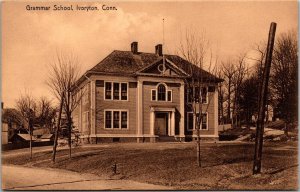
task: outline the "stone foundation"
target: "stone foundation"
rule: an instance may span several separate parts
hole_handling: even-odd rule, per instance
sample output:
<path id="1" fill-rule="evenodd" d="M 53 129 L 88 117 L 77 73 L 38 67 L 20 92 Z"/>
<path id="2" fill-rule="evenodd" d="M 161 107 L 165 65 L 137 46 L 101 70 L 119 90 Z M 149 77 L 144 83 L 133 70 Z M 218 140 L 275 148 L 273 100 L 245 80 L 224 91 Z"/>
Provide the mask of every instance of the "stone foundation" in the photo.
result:
<path id="1" fill-rule="evenodd" d="M 107 143 L 124 143 L 128 142 L 137 143 L 146 143 L 150 142 L 151 143 L 160 142 L 160 141 L 159 137 L 86 137 L 80 139 L 82 144 L 88 144 Z M 197 141 L 197 138 L 195 137 L 190 136 L 180 137 L 175 137 L 177 136 L 173 137 L 174 140 L 168 142 L 193 142 Z M 201 137 L 201 141 L 217 141 L 220 139 L 217 137 Z"/>
<path id="2" fill-rule="evenodd" d="M 96 144 L 97 142 L 97 138 L 95 137 L 91 137 L 90 140 L 91 145 L 92 144 Z"/>
<path id="3" fill-rule="evenodd" d="M 97 139 L 97 143 L 108 143 L 119 142 L 123 143 L 128 142 L 137 142 L 137 138 L 131 137 L 98 137 Z"/>
<path id="4" fill-rule="evenodd" d="M 215 141 L 213 142 L 219 141 L 219 138 L 217 137 L 202 137 L 201 136 L 200 141 Z M 197 137 L 188 137 L 187 136 L 186 141 L 191 141 L 196 142 L 197 141 Z"/>

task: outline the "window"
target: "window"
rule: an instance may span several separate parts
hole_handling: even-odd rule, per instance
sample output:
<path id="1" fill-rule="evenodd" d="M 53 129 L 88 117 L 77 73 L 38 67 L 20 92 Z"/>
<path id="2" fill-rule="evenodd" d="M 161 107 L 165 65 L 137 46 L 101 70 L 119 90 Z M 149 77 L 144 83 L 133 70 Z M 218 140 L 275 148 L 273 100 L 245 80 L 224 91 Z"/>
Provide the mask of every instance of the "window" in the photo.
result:
<path id="1" fill-rule="evenodd" d="M 159 84 L 156 89 L 151 90 L 151 100 L 154 101 L 167 101 L 171 102 L 172 100 L 172 90 L 168 90 L 166 86 L 163 84 Z"/>
<path id="2" fill-rule="evenodd" d="M 121 100 L 127 100 L 127 83 L 121 83 Z"/>
<path id="3" fill-rule="evenodd" d="M 128 100 L 128 83 L 124 83 L 110 82 L 105 82 L 105 99 L 108 100 Z"/>
<path id="4" fill-rule="evenodd" d="M 193 100 L 193 89 L 191 88 L 187 90 L 188 96 L 187 95 L 188 99 L 188 102 L 192 102 Z"/>
<path id="5" fill-rule="evenodd" d="M 161 83 L 158 87 L 158 101 L 165 101 L 166 99 L 166 89 L 164 85 L 162 84 Z"/>
<path id="6" fill-rule="evenodd" d="M 188 112 L 187 123 L 187 128 L 190 130 L 195 129 L 194 124 L 194 119 L 193 112 Z M 208 130 L 208 126 L 207 121 L 208 123 L 207 114 L 208 113 L 202 113 L 202 122 L 200 128 L 202 130 Z M 199 115 L 199 114 L 198 112 L 196 116 L 196 117 L 198 121 Z"/>
<path id="7" fill-rule="evenodd" d="M 199 87 L 195 87 L 195 102 L 198 103 L 199 103 L 200 91 Z"/>
<path id="8" fill-rule="evenodd" d="M 164 68 L 163 64 L 159 64 L 161 65 L 157 65 L 159 66 L 157 67 L 160 72 L 164 72 Z"/>
<path id="9" fill-rule="evenodd" d="M 112 87 L 112 83 L 110 82 L 106 82 L 105 85 L 105 99 L 111 99 L 112 97 L 111 98 Z"/>
<path id="10" fill-rule="evenodd" d="M 193 113 L 191 112 L 192 113 L 188 113 L 187 125 L 189 130 L 193 130 L 194 124 L 193 117 Z"/>
<path id="11" fill-rule="evenodd" d="M 172 101 L 172 92 L 173 91 L 169 90 L 167 92 L 167 101 Z"/>
<path id="12" fill-rule="evenodd" d="M 200 89 L 199 87 L 195 87 L 195 98 L 194 98 L 196 103 L 199 103 L 199 101 L 202 101 L 202 103 L 208 103 L 208 97 L 207 99 L 208 94 L 208 90 L 207 87 L 203 87 L 201 88 L 201 92 L 200 94 Z M 187 90 L 187 98 L 188 102 L 192 102 L 193 100 L 193 87 L 192 87 Z M 200 99 L 200 95 L 201 93 L 201 97 Z"/>
<path id="13" fill-rule="evenodd" d="M 203 113 L 202 116 L 203 114 L 202 120 L 202 124 L 201 129 L 203 130 L 207 130 L 208 129 L 207 122 L 207 113 Z"/>
<path id="14" fill-rule="evenodd" d="M 121 128 L 127 128 L 127 112 L 126 111 L 122 111 L 121 114 Z"/>
<path id="15" fill-rule="evenodd" d="M 111 126 L 112 116 L 112 112 L 110 111 L 105 111 L 105 128 L 109 128 L 113 127 Z"/>
<path id="16" fill-rule="evenodd" d="M 128 127 L 128 112 L 123 110 L 105 110 L 105 128 L 108 129 L 114 128 L 115 129 L 127 129 Z"/>
<path id="17" fill-rule="evenodd" d="M 152 101 L 156 101 L 156 90 L 151 90 L 151 95 Z"/>
<path id="18" fill-rule="evenodd" d="M 114 111 L 113 114 L 113 128 L 119 128 L 120 127 L 119 124 L 120 118 L 119 111 Z"/>
<path id="19" fill-rule="evenodd" d="M 203 87 L 201 92 L 202 98 L 202 103 L 207 103 L 207 87 Z"/>
<path id="20" fill-rule="evenodd" d="M 119 83 L 113 83 L 113 99 L 115 100 L 119 100 L 120 95 L 118 94 L 120 94 L 119 87 Z"/>

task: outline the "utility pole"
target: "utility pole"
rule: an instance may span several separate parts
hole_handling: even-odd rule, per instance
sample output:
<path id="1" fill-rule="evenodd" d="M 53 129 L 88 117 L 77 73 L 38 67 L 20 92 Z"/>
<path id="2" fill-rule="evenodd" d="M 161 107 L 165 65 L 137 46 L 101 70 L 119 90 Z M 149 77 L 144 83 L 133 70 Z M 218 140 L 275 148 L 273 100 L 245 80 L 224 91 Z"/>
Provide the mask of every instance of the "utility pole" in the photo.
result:
<path id="1" fill-rule="evenodd" d="M 34 112 L 30 107 L 29 112 L 28 124 L 30 139 L 30 147 L 29 145 L 30 149 L 30 159 L 32 159 L 32 143 L 33 127 L 33 122 L 34 124 L 33 120 L 34 116 Z"/>
<path id="2" fill-rule="evenodd" d="M 254 160 L 253 169 L 253 174 L 256 174 L 261 173 L 261 162 L 262 156 L 263 140 L 264 126 L 265 110 L 267 98 L 268 84 L 270 72 L 274 43 L 276 28 L 276 23 L 272 22 L 270 26 L 268 41 L 267 51 L 264 70 L 263 73 L 263 81 L 260 86 L 259 103 L 258 108 L 259 106 L 257 125 L 256 129 L 255 148 Z"/>

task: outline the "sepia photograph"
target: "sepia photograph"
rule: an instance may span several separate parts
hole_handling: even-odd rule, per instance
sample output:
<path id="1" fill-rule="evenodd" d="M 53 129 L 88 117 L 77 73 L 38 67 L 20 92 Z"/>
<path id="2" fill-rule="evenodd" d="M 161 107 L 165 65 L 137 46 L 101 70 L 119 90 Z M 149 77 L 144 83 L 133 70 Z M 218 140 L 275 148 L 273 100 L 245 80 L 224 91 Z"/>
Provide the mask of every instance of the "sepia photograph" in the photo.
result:
<path id="1" fill-rule="evenodd" d="M 100 191 L 114 190 L 179 191 L 212 191 L 237 190 L 242 191 L 265 190 L 278 191 L 299 191 L 298 133 L 298 0 L 264 0 L 233 0 L 185 0 L 117 1 L 29 0 L 3 0 L 1 4 L 1 82 L 1 179 L 3 191 L 83 190 Z"/>

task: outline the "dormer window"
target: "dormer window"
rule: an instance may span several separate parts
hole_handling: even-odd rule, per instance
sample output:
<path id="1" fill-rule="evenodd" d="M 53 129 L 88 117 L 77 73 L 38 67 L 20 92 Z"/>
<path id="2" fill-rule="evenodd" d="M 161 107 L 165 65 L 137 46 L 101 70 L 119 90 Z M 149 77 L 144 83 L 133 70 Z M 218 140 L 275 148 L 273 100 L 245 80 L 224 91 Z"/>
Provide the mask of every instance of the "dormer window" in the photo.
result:
<path id="1" fill-rule="evenodd" d="M 152 89 L 151 92 L 151 100 L 154 101 L 172 101 L 172 90 L 168 90 L 166 85 L 164 84 L 159 84 L 157 87 L 157 89 Z"/>

